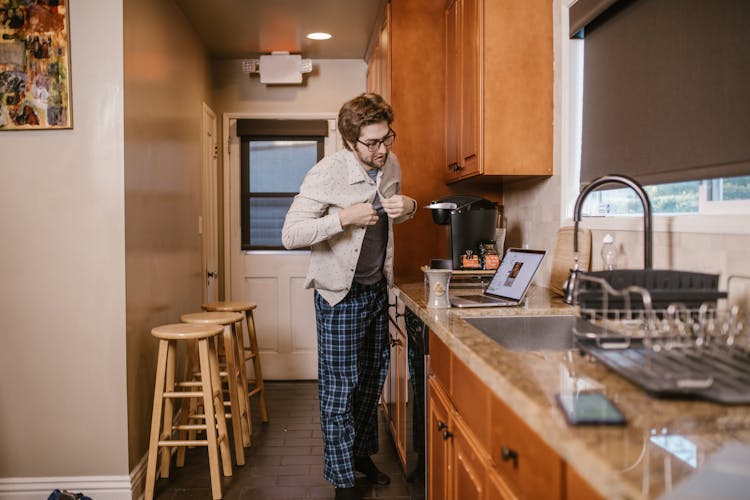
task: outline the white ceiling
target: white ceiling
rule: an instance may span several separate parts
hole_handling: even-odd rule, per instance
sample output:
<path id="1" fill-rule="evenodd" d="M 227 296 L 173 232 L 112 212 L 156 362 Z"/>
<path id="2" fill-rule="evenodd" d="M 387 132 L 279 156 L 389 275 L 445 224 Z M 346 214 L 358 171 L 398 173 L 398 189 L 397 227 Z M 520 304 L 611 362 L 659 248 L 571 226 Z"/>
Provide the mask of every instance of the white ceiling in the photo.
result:
<path id="1" fill-rule="evenodd" d="M 304 58 L 321 59 L 364 59 L 370 38 L 380 11 L 384 6 L 387 0 L 175 0 L 192 24 L 212 56 L 216 58 L 253 58 L 272 51 L 287 51 L 291 53 L 300 53 Z M 333 38 L 326 41 L 316 41 L 305 38 L 308 33 L 319 31 L 331 33 Z"/>

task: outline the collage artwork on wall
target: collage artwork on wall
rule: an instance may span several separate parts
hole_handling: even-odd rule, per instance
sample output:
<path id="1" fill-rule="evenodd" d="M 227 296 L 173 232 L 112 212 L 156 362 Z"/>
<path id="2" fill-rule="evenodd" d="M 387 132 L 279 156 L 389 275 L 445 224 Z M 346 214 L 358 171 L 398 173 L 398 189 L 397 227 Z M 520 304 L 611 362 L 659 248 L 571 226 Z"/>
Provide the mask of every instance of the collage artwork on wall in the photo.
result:
<path id="1" fill-rule="evenodd" d="M 0 0 L 0 130 L 36 130 L 72 128 L 72 112 L 68 0 Z"/>

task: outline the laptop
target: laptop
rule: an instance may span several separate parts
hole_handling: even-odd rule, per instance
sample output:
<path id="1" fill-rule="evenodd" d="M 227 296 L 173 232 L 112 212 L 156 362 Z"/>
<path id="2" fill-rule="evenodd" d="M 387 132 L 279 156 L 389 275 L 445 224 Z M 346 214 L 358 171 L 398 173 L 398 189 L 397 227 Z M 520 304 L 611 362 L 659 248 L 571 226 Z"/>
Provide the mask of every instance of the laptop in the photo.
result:
<path id="1" fill-rule="evenodd" d="M 482 294 L 473 294 L 450 296 L 451 306 L 462 308 L 477 307 L 493 307 L 516 306 L 521 304 L 532 281 L 546 253 L 544 250 L 535 250 L 511 248 L 505 254 L 490 282 Z"/>

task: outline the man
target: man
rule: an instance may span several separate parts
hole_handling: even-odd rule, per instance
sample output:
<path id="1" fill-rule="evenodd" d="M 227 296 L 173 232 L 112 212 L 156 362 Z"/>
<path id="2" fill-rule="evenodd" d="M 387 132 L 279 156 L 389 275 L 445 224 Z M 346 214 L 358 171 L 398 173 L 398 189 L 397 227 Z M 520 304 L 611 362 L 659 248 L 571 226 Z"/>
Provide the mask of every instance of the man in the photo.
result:
<path id="1" fill-rule="evenodd" d="M 412 218 L 417 208 L 416 200 L 400 194 L 401 172 L 397 158 L 390 150 L 396 135 L 391 126 L 393 115 L 390 105 L 379 95 L 368 93 L 358 96 L 343 105 L 338 115 L 338 127 L 346 149 L 323 159 L 308 172 L 288 212 L 282 231 L 282 242 L 287 249 L 311 247 L 311 257 L 305 287 L 316 289 L 314 295 L 318 337 L 320 412 L 325 448 L 324 476 L 336 487 L 336 499 L 356 499 L 354 471 L 365 473 L 370 482 L 384 485 L 390 482 L 389 477 L 378 470 L 369 456 L 378 451 L 377 405 L 389 364 L 389 338 L 387 322 L 387 287 L 393 284 L 393 225 Z"/>

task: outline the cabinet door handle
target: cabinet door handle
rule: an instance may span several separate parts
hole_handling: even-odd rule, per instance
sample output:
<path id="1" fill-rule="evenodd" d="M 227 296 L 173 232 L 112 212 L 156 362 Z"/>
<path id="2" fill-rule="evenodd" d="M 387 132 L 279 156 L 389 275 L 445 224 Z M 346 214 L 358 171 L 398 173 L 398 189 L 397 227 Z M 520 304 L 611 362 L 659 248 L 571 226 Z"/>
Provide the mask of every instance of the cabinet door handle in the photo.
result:
<path id="1" fill-rule="evenodd" d="M 452 437 L 453 437 L 453 433 L 447 430 L 444 430 L 442 436 L 443 434 L 443 439 L 446 440 Z"/>
<path id="2" fill-rule="evenodd" d="M 501 447 L 501 458 L 503 462 L 512 461 L 513 463 L 513 467 L 518 469 L 518 460 L 519 456 L 517 452 L 505 446 Z"/>
<path id="3" fill-rule="evenodd" d="M 438 430 L 442 430 L 447 428 L 447 424 L 446 424 L 443 422 L 438 420 L 437 423 L 437 428 Z"/>

